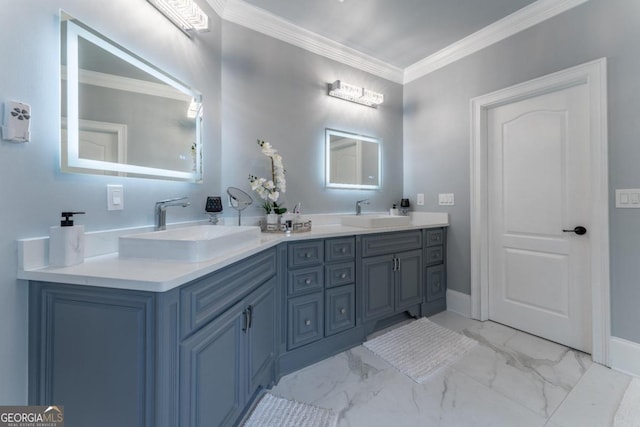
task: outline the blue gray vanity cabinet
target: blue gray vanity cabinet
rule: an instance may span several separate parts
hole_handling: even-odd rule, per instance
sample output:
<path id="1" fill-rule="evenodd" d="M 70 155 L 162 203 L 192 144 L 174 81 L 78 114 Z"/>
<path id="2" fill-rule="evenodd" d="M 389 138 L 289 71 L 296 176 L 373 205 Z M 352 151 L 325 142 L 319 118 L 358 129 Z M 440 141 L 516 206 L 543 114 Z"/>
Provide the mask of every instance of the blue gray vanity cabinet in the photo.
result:
<path id="1" fill-rule="evenodd" d="M 361 342 L 363 330 L 356 328 L 356 277 L 355 260 L 357 256 L 354 236 L 318 239 L 286 243 L 279 248 L 282 269 L 286 271 L 286 283 L 281 284 L 286 293 L 282 296 L 283 316 L 283 324 L 279 373 L 287 373 L 327 357 Z"/>
<path id="2" fill-rule="evenodd" d="M 234 425 L 261 388 L 270 386 L 275 380 L 275 363 L 277 359 L 278 287 L 276 251 L 273 247 L 171 291 L 159 293 L 51 283 L 29 282 L 29 404 L 56 404 L 65 405 L 67 427 L 130 427 L 177 427 Z"/>
<path id="3" fill-rule="evenodd" d="M 422 231 L 418 230 L 403 232 L 374 234 L 362 236 L 362 249 L 361 276 L 363 291 L 363 317 L 365 322 L 387 317 L 419 306 L 423 301 L 423 262 Z"/>
<path id="4" fill-rule="evenodd" d="M 273 365 L 275 354 L 276 279 L 274 277 L 231 308 L 180 344 L 180 398 L 181 426 L 220 426 L 233 425 L 260 387 L 267 387 L 273 380 Z"/>
<path id="5" fill-rule="evenodd" d="M 425 300 L 421 308 L 421 314 L 424 316 L 430 316 L 439 312 L 446 310 L 446 228 L 436 228 L 423 230 L 425 242 L 424 255 L 424 278 Z"/>

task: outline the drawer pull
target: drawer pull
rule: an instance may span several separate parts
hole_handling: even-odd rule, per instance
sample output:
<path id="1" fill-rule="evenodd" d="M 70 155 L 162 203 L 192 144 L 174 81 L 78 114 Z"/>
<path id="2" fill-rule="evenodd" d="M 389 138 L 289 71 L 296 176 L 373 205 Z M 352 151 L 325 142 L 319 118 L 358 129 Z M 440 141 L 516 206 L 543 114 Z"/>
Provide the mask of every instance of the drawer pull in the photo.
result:
<path id="1" fill-rule="evenodd" d="M 344 315 L 346 313 L 346 309 L 345 308 L 341 308 L 339 312 Z"/>
<path id="2" fill-rule="evenodd" d="M 347 252 L 347 249 L 344 247 L 342 247 L 340 251 L 343 255 L 344 254 Z"/>
<path id="3" fill-rule="evenodd" d="M 345 279 L 347 277 L 346 273 L 342 273 L 340 276 L 341 279 Z"/>
<path id="4" fill-rule="evenodd" d="M 307 320 L 309 319 L 305 320 L 305 322 L 304 322 L 306 326 L 310 326 L 311 324 L 311 320 Z"/>
<path id="5" fill-rule="evenodd" d="M 312 282 L 310 278 L 308 278 L 305 280 L 305 284 L 309 285 Z"/>
<path id="6" fill-rule="evenodd" d="M 306 253 L 305 254 L 305 258 L 307 258 L 307 259 L 312 257 L 312 254 L 308 252 Z"/>

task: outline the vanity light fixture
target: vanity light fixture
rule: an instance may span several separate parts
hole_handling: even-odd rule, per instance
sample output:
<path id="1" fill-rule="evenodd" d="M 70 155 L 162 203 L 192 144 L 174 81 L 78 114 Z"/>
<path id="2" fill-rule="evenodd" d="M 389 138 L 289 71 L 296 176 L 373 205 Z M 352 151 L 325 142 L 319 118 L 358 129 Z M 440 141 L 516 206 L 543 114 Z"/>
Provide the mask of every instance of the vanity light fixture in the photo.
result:
<path id="1" fill-rule="evenodd" d="M 350 84 L 340 80 L 336 80 L 335 82 L 328 84 L 328 95 L 339 98 L 364 105 L 375 108 L 384 101 L 384 95 L 380 93 L 361 87 Z"/>
<path id="2" fill-rule="evenodd" d="M 199 31 L 209 31 L 209 18 L 193 0 L 146 0 L 162 13 L 179 28 L 189 35 L 191 35 L 187 32 L 194 30 Z"/>

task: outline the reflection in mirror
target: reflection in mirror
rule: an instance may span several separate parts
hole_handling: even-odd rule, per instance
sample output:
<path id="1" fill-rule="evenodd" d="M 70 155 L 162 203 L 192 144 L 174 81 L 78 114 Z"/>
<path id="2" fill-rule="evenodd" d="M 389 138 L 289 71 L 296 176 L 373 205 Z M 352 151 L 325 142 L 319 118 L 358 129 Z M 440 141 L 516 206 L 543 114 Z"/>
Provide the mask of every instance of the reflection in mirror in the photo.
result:
<path id="1" fill-rule="evenodd" d="M 334 188 L 365 189 L 378 189 L 381 185 L 381 144 L 379 139 L 331 129 L 326 129 L 325 137 L 326 141 L 326 186 Z"/>
<path id="2" fill-rule="evenodd" d="M 61 148 L 62 171 L 97 174 L 148 177 L 195 182 L 201 182 L 202 118 L 201 97 L 197 92 L 63 12 L 61 16 L 61 85 L 62 89 Z"/>

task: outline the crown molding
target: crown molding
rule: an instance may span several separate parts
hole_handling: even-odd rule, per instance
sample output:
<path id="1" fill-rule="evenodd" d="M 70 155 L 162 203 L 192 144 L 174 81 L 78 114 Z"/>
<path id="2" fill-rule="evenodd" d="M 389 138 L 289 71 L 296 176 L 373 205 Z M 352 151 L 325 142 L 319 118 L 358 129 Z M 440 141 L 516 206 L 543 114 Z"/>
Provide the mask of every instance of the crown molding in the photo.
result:
<path id="1" fill-rule="evenodd" d="M 408 83 L 483 49 L 502 40 L 506 39 L 522 31 L 584 3 L 590 0 L 539 0 L 494 23 L 407 67 L 404 71 L 404 84 Z"/>
<path id="2" fill-rule="evenodd" d="M 210 5 L 218 16 L 222 18 L 227 1 L 228 0 L 206 0 L 206 3 Z"/>
<path id="3" fill-rule="evenodd" d="M 298 26 L 275 15 L 241 0 L 205 0 L 222 19 L 243 26 L 325 57 L 397 83 L 406 84 L 520 32 L 524 30 L 582 4 L 590 0 L 539 0 L 411 65 L 404 69 L 397 67 Z"/>
<path id="4" fill-rule="evenodd" d="M 385 62 L 310 31 L 289 22 L 271 13 L 240 0 L 227 0 L 221 16 L 224 20 L 229 21 L 304 49 L 311 52 L 397 83 L 402 83 L 404 75 L 403 70 Z M 214 0 L 206 0 L 213 6 Z M 221 0 L 216 0 L 219 4 Z"/>

